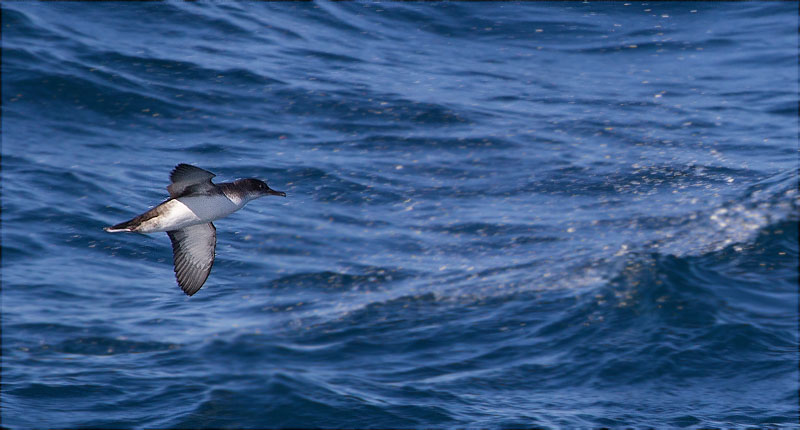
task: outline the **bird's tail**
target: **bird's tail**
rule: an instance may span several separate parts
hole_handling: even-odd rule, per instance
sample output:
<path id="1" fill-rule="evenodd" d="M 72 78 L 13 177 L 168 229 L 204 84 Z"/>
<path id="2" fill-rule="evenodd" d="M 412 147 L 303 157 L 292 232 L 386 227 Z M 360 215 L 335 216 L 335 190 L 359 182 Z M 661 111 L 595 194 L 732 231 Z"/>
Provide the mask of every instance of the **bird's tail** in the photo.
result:
<path id="1" fill-rule="evenodd" d="M 152 209 L 127 221 L 108 227 L 103 228 L 105 231 L 113 233 L 118 232 L 139 232 L 145 223 L 160 214 L 159 206 Z"/>
<path id="2" fill-rule="evenodd" d="M 120 232 L 131 232 L 135 231 L 134 228 L 138 221 L 135 217 L 134 219 L 123 222 L 109 227 L 105 227 L 104 230 L 111 233 Z"/>

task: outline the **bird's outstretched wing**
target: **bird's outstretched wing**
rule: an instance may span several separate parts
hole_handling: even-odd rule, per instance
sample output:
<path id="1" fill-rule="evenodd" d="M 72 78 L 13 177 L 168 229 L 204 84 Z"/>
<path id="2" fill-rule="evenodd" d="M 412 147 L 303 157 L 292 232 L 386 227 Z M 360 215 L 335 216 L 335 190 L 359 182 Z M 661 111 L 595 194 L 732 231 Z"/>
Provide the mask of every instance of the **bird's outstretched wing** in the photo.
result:
<path id="1" fill-rule="evenodd" d="M 174 269 L 178 284 L 185 293 L 190 296 L 197 292 L 203 285 L 210 273 L 214 261 L 216 241 L 216 229 L 212 223 L 193 225 L 177 230 L 167 232 L 172 242 L 174 258 Z"/>
<path id="2" fill-rule="evenodd" d="M 171 198 L 175 198 L 179 197 L 188 191 L 197 192 L 202 192 L 213 187 L 211 179 L 217 175 L 203 169 L 188 164 L 180 163 L 172 171 L 170 175 L 171 184 L 167 188 Z"/>

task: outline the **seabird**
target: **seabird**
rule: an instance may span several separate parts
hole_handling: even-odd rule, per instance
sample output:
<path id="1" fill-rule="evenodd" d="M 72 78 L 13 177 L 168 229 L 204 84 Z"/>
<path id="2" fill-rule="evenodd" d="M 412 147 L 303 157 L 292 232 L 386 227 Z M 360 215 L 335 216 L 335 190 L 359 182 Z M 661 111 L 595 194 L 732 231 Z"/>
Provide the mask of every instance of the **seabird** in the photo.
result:
<path id="1" fill-rule="evenodd" d="M 264 196 L 273 195 L 286 197 L 286 193 L 273 190 L 264 182 L 255 178 L 241 179 L 232 182 L 215 184 L 210 180 L 217 175 L 203 169 L 187 164 L 177 164 L 170 174 L 171 183 L 167 188 L 170 198 L 152 209 L 132 219 L 103 229 L 108 232 L 134 232 L 143 233 L 166 232 L 171 240 L 174 257 L 174 269 L 179 286 L 187 295 L 192 296 L 201 288 L 209 275 L 214 261 L 216 242 L 216 230 L 212 222 L 231 214 L 245 206 L 249 201 Z"/>

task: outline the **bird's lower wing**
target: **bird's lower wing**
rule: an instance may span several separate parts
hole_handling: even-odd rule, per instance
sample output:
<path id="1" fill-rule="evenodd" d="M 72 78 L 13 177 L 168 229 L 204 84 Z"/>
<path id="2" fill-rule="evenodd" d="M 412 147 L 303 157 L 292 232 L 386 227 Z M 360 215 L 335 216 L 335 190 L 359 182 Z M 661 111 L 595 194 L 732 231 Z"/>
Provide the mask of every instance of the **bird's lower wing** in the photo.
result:
<path id="1" fill-rule="evenodd" d="M 172 242 L 174 258 L 174 269 L 178 284 L 187 295 L 191 296 L 201 288 L 209 275 L 214 261 L 216 241 L 216 229 L 212 223 L 188 226 L 182 229 L 167 232 Z"/>

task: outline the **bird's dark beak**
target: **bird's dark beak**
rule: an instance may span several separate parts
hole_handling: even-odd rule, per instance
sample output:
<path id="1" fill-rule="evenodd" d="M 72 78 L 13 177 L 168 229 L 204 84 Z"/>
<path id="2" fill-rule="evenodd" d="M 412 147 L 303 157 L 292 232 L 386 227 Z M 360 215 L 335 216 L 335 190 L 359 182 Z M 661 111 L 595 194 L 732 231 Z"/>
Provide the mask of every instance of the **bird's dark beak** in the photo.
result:
<path id="1" fill-rule="evenodd" d="M 279 196 L 286 197 L 286 193 L 281 191 L 278 191 L 271 189 L 268 188 L 266 192 L 267 192 L 268 195 L 274 195 Z"/>

